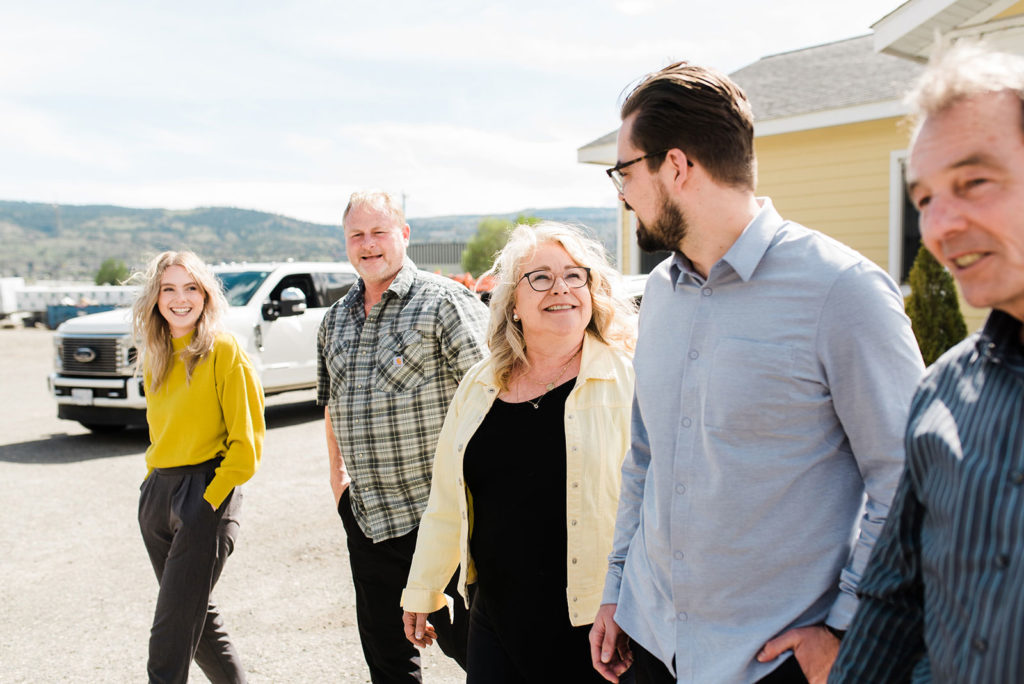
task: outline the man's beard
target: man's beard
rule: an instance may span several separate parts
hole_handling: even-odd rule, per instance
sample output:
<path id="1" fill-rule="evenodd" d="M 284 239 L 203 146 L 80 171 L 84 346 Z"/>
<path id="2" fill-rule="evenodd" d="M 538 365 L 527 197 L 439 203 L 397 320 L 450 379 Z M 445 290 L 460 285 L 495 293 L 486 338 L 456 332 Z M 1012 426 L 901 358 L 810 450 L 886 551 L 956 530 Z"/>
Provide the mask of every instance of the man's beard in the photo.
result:
<path id="1" fill-rule="evenodd" d="M 687 220 L 680 208 L 673 204 L 662 193 L 659 213 L 649 228 L 637 217 L 636 233 L 638 246 L 647 252 L 666 251 L 676 251 L 681 249 L 681 243 L 687 232 Z"/>

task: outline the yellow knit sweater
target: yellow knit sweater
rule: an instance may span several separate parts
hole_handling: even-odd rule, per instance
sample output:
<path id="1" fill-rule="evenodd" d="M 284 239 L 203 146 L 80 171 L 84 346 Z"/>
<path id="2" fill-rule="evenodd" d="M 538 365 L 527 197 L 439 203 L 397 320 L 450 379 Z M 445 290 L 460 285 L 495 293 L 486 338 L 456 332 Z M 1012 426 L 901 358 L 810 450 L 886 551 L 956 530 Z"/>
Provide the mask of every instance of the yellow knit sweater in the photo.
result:
<path id="1" fill-rule="evenodd" d="M 219 455 L 223 458 L 204 494 L 204 499 L 216 508 L 222 503 L 234 487 L 246 482 L 259 466 L 265 432 L 263 390 L 249 359 L 231 334 L 221 333 L 217 337 L 212 350 L 193 370 L 191 381 L 187 383 L 184 363 L 177 355 L 192 340 L 192 334 L 172 340 L 176 358 L 166 381 L 154 393 L 149 370 L 144 373 L 151 446 L 146 451 L 147 475 L 155 468 L 169 468 L 201 463 Z"/>

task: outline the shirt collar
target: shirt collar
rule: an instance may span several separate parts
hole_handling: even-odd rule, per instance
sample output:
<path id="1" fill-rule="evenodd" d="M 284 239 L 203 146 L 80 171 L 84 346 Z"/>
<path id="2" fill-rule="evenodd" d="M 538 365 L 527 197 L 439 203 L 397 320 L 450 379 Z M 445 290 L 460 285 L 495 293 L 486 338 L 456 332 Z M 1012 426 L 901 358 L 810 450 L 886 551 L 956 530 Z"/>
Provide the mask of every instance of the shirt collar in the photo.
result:
<path id="1" fill-rule="evenodd" d="M 723 257 L 712 267 L 709 278 L 723 261 L 734 270 L 744 282 L 749 280 L 766 253 L 784 221 L 775 209 L 769 197 L 756 198 L 761 208 Z M 675 251 L 670 268 L 673 284 L 677 282 L 681 275 L 688 275 L 698 283 L 705 280 L 693 267 L 692 262 L 681 252 Z"/>
<path id="2" fill-rule="evenodd" d="M 394 297 L 401 298 L 408 294 L 415 280 L 418 269 L 412 260 L 406 257 L 403 266 L 384 293 L 384 297 L 390 292 Z M 365 300 L 365 284 L 361 276 L 342 301 L 342 305 L 347 308 L 353 308 L 357 306 L 362 306 Z"/>
<path id="3" fill-rule="evenodd" d="M 1012 365 L 1016 368 L 1024 369 L 1024 350 L 1022 350 L 1021 335 L 1022 321 L 1001 310 L 993 309 L 987 319 L 976 344 L 976 348 L 980 354 L 997 363 L 1004 362 Z"/>
<path id="4" fill-rule="evenodd" d="M 172 338 L 172 349 L 177 352 L 182 350 L 191 344 L 195 334 L 195 330 L 194 329 L 184 336 L 177 338 Z"/>
<path id="5" fill-rule="evenodd" d="M 583 346 L 581 352 L 581 365 L 577 382 L 591 380 L 616 380 L 615 369 L 612 360 L 611 348 L 588 331 L 584 337 Z M 496 369 L 493 363 L 493 357 L 491 357 L 488 372 L 479 374 L 476 379 L 477 383 L 489 388 L 497 389 Z"/>

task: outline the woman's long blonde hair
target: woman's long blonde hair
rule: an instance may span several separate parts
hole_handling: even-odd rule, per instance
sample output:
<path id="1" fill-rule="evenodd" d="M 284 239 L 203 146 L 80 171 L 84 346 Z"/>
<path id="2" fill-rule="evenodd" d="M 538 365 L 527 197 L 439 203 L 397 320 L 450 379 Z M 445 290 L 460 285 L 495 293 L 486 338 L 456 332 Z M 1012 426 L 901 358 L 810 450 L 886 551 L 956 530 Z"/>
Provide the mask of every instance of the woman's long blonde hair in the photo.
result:
<path id="1" fill-rule="evenodd" d="M 488 346 L 496 368 L 495 376 L 502 391 L 506 391 L 515 365 L 529 369 L 521 324 L 513 320 L 516 288 L 521 277 L 522 265 L 532 257 L 540 245 L 552 243 L 562 246 L 575 263 L 590 269 L 589 289 L 592 300 L 592 318 L 585 329 L 609 346 L 631 351 L 636 344 L 636 306 L 624 293 L 620 274 L 610 265 L 607 252 L 599 242 L 585 235 L 581 229 L 570 224 L 548 221 L 543 221 L 534 225 L 520 224 L 513 229 L 505 246 L 496 256 L 494 265 L 485 275 L 492 275 L 499 282 L 492 292 L 489 305 L 491 313 L 488 332 Z"/>
<path id="2" fill-rule="evenodd" d="M 204 308 L 197 322 L 193 339 L 179 355 L 185 365 L 186 379 L 190 381 L 193 370 L 212 349 L 222 316 L 228 306 L 220 281 L 197 255 L 190 251 L 166 251 L 150 261 L 144 272 L 133 274 L 131 281 L 140 285 L 141 290 L 133 306 L 132 314 L 133 330 L 136 338 L 142 345 L 141 361 L 151 378 L 151 391 L 156 391 L 166 379 L 173 365 L 174 355 L 170 330 L 167 322 L 158 310 L 158 301 L 163 273 L 169 266 L 182 266 L 201 289 L 204 299 Z"/>

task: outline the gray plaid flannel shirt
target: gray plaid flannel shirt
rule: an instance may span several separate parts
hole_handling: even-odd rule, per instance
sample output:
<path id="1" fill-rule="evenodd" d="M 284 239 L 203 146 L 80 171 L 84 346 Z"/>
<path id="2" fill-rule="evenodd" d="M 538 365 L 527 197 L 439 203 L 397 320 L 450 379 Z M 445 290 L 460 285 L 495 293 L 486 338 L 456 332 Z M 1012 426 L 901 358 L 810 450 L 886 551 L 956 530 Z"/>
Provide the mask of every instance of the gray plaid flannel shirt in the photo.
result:
<path id="1" fill-rule="evenodd" d="M 351 477 L 350 494 L 355 518 L 363 532 L 376 542 L 405 535 L 417 527 L 428 499 L 436 442 L 451 399 L 465 372 L 486 355 L 487 307 L 463 286 L 447 278 L 419 270 L 409 259 L 368 316 L 364 310 L 364 288 L 362 280 L 327 311 L 318 334 L 318 405 L 326 405 L 343 459 Z"/>

